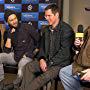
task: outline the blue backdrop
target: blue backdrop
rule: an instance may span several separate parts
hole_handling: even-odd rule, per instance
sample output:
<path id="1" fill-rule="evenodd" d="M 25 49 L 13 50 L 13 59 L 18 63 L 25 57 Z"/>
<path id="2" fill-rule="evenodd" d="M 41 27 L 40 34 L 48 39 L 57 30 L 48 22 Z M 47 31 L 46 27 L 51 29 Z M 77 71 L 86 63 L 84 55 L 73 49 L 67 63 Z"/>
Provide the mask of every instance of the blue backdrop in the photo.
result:
<path id="1" fill-rule="evenodd" d="M 0 23 L 4 23 L 4 10 L 8 8 L 9 9 L 14 10 L 18 13 L 20 21 L 22 22 L 26 22 L 32 24 L 33 24 L 36 29 L 40 29 L 41 27 L 41 25 L 45 25 L 48 24 L 44 17 L 44 8 L 50 3 L 56 3 L 54 1 L 56 0 L 0 0 Z"/>

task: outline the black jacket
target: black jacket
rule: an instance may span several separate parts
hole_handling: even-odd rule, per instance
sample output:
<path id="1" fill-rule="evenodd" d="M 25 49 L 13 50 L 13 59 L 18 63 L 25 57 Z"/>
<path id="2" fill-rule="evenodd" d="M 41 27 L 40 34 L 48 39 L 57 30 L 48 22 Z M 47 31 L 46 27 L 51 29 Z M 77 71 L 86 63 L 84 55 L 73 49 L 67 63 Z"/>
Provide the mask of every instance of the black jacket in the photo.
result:
<path id="1" fill-rule="evenodd" d="M 25 23 L 20 23 L 19 26 L 11 36 L 13 50 L 14 52 L 14 58 L 17 62 L 24 56 L 22 55 L 26 55 L 28 57 L 33 58 L 34 55 L 33 54 L 34 49 L 37 48 L 38 43 L 39 39 L 39 33 L 33 28 L 34 27 L 29 24 Z M 8 53 L 8 52 L 12 51 L 10 49 L 6 48 L 4 48 L 4 51 Z"/>
<path id="2" fill-rule="evenodd" d="M 41 43 L 40 47 L 39 60 L 42 58 L 44 58 L 46 60 L 47 64 L 51 66 L 54 65 L 66 66 L 66 65 L 70 64 L 70 62 L 72 55 L 71 56 L 72 52 L 72 48 L 74 40 L 74 32 L 70 26 L 64 22 L 60 22 L 54 30 L 53 32 L 53 36 L 54 40 L 53 41 L 52 53 L 50 56 L 50 39 L 51 41 L 50 36 L 50 34 L 51 32 L 49 28 L 51 26 L 48 26 L 41 31 Z"/>

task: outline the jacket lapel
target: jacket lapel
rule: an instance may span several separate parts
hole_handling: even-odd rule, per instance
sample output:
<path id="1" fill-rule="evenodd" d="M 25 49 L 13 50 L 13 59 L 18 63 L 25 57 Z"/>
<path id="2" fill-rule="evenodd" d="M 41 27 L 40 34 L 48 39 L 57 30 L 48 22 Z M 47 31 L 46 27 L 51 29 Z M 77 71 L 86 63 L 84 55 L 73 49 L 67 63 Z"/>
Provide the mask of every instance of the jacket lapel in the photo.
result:
<path id="1" fill-rule="evenodd" d="M 50 31 L 48 30 L 46 30 L 45 33 L 45 52 L 47 57 L 49 52 L 49 48 L 50 40 L 49 42 L 50 38 L 50 33 L 49 35 Z"/>

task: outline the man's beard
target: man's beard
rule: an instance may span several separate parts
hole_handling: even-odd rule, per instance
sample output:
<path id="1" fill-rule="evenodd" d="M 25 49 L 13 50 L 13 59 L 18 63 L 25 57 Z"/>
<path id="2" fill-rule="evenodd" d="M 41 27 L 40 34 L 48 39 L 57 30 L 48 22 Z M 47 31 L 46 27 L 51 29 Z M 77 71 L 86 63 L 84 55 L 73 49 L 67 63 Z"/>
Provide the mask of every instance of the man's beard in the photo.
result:
<path id="1" fill-rule="evenodd" d="M 12 29 L 13 28 L 17 29 L 18 26 L 17 24 L 17 27 L 15 27 L 11 25 L 8 26 Z"/>

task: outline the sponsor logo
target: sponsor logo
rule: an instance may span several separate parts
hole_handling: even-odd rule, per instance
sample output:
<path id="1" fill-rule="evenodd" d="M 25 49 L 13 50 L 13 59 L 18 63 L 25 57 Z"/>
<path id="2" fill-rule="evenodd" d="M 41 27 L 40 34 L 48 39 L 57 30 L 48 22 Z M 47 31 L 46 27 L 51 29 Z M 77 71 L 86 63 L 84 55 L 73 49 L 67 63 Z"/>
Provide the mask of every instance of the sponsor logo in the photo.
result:
<path id="1" fill-rule="evenodd" d="M 4 21 L 4 13 L 0 13 L 0 21 Z"/>
<path id="2" fill-rule="evenodd" d="M 30 4 L 30 3 L 34 4 L 38 4 L 39 2 L 39 0 L 22 0 L 22 3 L 25 4 Z"/>
<path id="3" fill-rule="evenodd" d="M 21 20 L 24 21 L 38 21 L 38 13 L 37 12 L 35 13 L 22 13 Z"/>
<path id="4" fill-rule="evenodd" d="M 28 5 L 27 9 L 30 11 L 31 11 L 33 7 L 31 6 L 33 5 Z"/>
<path id="5" fill-rule="evenodd" d="M 44 25 L 48 25 L 48 22 L 46 21 L 38 21 L 38 28 L 41 29 L 41 26 Z"/>
<path id="6" fill-rule="evenodd" d="M 5 9 L 9 9 L 14 10 L 17 12 L 21 12 L 21 4 L 5 4 Z"/>
<path id="7" fill-rule="evenodd" d="M 0 4 L 4 4 L 4 0 L 0 0 Z"/>
<path id="8" fill-rule="evenodd" d="M 44 12 L 45 7 L 49 4 L 39 4 L 39 12 Z"/>
<path id="9" fill-rule="evenodd" d="M 15 3 L 15 0 L 11 0 L 12 3 Z"/>
<path id="10" fill-rule="evenodd" d="M 5 0 L 5 3 L 10 4 L 17 4 L 21 3 L 21 0 Z"/>
<path id="11" fill-rule="evenodd" d="M 29 21 L 28 24 L 32 25 L 32 22 Z"/>

